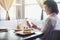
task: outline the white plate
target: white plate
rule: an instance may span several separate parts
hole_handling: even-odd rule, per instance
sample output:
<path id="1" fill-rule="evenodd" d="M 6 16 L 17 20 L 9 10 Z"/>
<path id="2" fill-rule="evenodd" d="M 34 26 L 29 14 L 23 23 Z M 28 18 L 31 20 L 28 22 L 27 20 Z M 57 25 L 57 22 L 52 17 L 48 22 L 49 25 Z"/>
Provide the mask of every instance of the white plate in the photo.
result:
<path id="1" fill-rule="evenodd" d="M 24 31 L 19 31 L 15 33 L 25 35 L 23 32 Z M 33 31 L 32 30 L 30 34 L 35 32 Z"/>

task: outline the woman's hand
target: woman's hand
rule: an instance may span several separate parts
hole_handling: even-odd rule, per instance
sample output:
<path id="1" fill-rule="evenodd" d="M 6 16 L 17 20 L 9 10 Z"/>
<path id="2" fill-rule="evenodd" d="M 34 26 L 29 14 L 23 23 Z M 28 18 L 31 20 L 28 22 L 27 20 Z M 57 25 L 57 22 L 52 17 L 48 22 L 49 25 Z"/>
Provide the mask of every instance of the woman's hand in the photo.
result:
<path id="1" fill-rule="evenodd" d="M 32 27 L 36 29 L 41 30 L 41 28 L 36 25 L 33 23 L 32 22 Z"/>
<path id="2" fill-rule="evenodd" d="M 26 21 L 26 22 L 30 29 L 32 27 L 29 22 L 30 21 Z"/>
<path id="3" fill-rule="evenodd" d="M 26 21 L 28 26 L 31 28 L 31 27 L 36 29 L 40 30 L 42 29 L 33 23 L 30 24 L 29 21 Z M 31 24 L 32 24 L 32 25 L 31 26 Z"/>

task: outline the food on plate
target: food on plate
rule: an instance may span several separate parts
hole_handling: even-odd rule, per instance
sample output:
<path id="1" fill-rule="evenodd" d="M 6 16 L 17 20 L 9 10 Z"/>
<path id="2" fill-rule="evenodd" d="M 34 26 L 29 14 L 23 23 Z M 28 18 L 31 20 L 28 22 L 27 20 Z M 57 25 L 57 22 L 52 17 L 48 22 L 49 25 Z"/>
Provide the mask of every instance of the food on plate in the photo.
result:
<path id="1" fill-rule="evenodd" d="M 32 33 L 30 32 L 32 31 L 31 28 L 25 27 L 24 27 L 23 33 L 26 34 Z"/>

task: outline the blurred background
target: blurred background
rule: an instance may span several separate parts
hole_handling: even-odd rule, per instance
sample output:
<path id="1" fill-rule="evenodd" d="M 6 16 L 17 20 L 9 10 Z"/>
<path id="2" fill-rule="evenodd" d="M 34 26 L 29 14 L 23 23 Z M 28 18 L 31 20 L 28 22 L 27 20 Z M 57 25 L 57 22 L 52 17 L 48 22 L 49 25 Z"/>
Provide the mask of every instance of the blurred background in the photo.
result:
<path id="1" fill-rule="evenodd" d="M 6 13 L 6 10 L 5 11 L 3 7 L 5 7 L 5 6 L 2 7 L 0 4 L 0 20 L 6 20 L 6 16 L 8 16 L 10 18 L 10 20 L 15 20 L 15 19 L 24 19 L 24 18 L 29 18 L 29 19 L 43 20 L 46 19 L 47 17 L 44 10 L 42 11 L 42 8 L 41 5 L 40 6 L 37 0 L 13 0 L 13 3 L 11 4 L 11 7 L 9 8 L 9 10 L 8 10 L 8 14 Z M 56 1 L 58 5 L 58 8 L 59 8 L 59 14 L 58 14 L 58 17 L 60 17 L 60 0 L 54 0 L 54 1 Z M 4 0 L 2 0 L 1 2 L 4 3 Z M 43 0 L 41 1 L 42 4 L 42 1 L 45 1 Z M 11 0 L 8 0 L 11 1 Z M 8 2 L 7 5 L 8 5 Z M 52 1 L 53 1 L 53 0 Z M 1 3 L 0 3 L 1 4 Z M 42 14 L 43 13 L 43 14 Z"/>

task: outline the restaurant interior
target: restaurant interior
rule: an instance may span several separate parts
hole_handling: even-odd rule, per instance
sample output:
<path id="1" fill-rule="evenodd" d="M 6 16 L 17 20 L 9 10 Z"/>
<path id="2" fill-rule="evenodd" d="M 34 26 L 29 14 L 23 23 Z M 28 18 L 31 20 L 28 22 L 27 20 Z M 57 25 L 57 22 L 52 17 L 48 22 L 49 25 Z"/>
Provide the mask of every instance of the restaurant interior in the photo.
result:
<path id="1" fill-rule="evenodd" d="M 43 28 L 43 24 L 44 22 L 43 21 L 48 17 L 44 9 L 44 4 L 43 6 L 44 1 L 47 1 L 45 0 L 0 0 L 0 40 L 40 40 L 39 36 L 40 37 L 42 33 L 43 32 L 37 29 L 32 28 L 32 25 L 31 23 L 33 23 L 37 25 L 39 28 L 39 26 Z M 55 1 L 57 3 L 59 11 L 60 12 L 60 0 L 49 0 L 51 1 Z M 31 27 L 28 26 L 26 22 L 27 21 L 29 21 L 29 23 L 31 26 Z M 60 17 L 60 14 L 59 12 L 58 17 Z"/>

